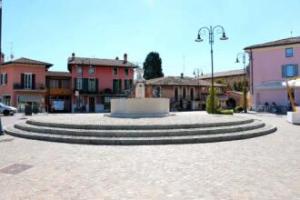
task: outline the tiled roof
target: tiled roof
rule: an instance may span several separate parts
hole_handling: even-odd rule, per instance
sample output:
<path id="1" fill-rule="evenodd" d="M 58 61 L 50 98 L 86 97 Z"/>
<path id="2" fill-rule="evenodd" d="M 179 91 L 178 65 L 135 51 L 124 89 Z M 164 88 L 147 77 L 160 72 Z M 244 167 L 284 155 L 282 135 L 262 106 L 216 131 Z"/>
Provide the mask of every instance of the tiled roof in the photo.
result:
<path id="1" fill-rule="evenodd" d="M 244 48 L 244 50 L 259 48 L 269 47 L 276 46 L 288 45 L 292 44 L 296 44 L 300 43 L 300 36 L 296 37 L 292 37 L 279 40 L 263 43 L 249 46 Z"/>
<path id="2" fill-rule="evenodd" d="M 68 59 L 68 63 L 69 65 L 72 64 L 90 65 L 103 66 L 112 66 L 125 67 L 132 68 L 130 67 L 135 67 L 137 66 L 132 63 L 127 61 L 126 63 L 124 60 L 108 59 L 91 58 L 79 57 L 71 57 Z"/>
<path id="3" fill-rule="evenodd" d="M 245 73 L 244 69 L 239 69 L 237 70 L 232 70 L 228 71 L 216 72 L 214 73 L 214 77 L 220 77 L 233 76 L 244 75 Z M 211 78 L 211 74 L 206 74 L 202 76 L 200 76 L 200 79 L 207 79 Z"/>
<path id="4" fill-rule="evenodd" d="M 210 82 L 202 80 L 198 80 L 194 78 L 190 77 L 183 77 L 183 78 L 179 76 L 166 76 L 168 77 L 163 77 L 147 80 L 146 83 L 148 85 L 166 85 L 185 86 L 199 86 L 197 85 L 205 86 L 209 86 L 211 85 Z M 225 85 L 219 84 L 213 84 L 216 86 L 223 86 Z"/>
<path id="5" fill-rule="evenodd" d="M 23 64 L 38 65 L 44 65 L 48 68 L 52 66 L 52 64 L 40 61 L 35 60 L 22 57 L 21 58 L 9 61 L 2 64 L 3 65 L 18 63 L 19 64 Z"/>
<path id="6" fill-rule="evenodd" d="M 46 76 L 50 76 L 61 77 L 71 77 L 71 73 L 67 72 L 55 71 L 48 71 L 46 74 Z"/>

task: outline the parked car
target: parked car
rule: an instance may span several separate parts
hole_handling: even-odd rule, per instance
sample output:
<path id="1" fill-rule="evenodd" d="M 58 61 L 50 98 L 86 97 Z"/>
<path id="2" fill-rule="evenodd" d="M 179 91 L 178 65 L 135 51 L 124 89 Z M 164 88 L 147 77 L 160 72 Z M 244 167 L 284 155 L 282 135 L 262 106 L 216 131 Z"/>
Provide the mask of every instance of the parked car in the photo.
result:
<path id="1" fill-rule="evenodd" d="M 0 113 L 1 113 L 6 116 L 10 115 L 14 115 L 17 111 L 18 110 L 14 107 L 6 105 L 2 103 L 0 103 Z"/>

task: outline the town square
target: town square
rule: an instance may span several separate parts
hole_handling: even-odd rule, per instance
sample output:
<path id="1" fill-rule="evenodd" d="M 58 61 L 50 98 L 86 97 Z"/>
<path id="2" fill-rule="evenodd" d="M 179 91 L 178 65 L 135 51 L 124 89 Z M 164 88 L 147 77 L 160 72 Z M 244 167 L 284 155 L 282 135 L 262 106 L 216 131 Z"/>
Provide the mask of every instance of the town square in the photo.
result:
<path id="1" fill-rule="evenodd" d="M 0 199 L 177 199 L 256 199 L 296 199 L 300 199 L 300 50 L 300 30 L 296 18 L 300 16 L 296 11 L 300 4 L 295 0 L 279 1 L 270 5 L 270 1 L 263 2 L 259 8 L 255 6 L 258 0 L 251 2 L 235 2 L 226 0 L 206 2 L 192 0 L 186 1 L 172 1 L 142 0 L 102 2 L 91 0 L 85 2 L 73 1 L 41 1 L 23 2 L 0 0 L 0 192 Z M 285 8 L 288 12 L 280 18 L 277 13 Z"/>

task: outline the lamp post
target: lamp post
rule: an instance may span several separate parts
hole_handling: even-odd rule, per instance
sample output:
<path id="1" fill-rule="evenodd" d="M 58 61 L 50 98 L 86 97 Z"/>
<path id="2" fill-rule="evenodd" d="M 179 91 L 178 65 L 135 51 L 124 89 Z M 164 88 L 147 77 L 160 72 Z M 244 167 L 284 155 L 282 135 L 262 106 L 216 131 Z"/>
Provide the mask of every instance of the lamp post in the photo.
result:
<path id="1" fill-rule="evenodd" d="M 215 113 L 215 109 L 214 88 L 214 70 L 213 53 L 214 35 L 217 34 L 222 34 L 220 40 L 227 40 L 228 38 L 225 33 L 225 28 L 224 30 L 223 26 L 218 25 L 216 26 L 208 26 L 210 27 L 205 26 L 200 28 L 198 32 L 197 39 L 196 38 L 195 42 L 202 42 L 203 40 L 200 35 L 205 35 L 203 34 L 208 33 L 209 37 L 210 50 L 211 56 L 211 79 L 212 101 L 212 113 Z"/>
<path id="2" fill-rule="evenodd" d="M 236 59 L 236 63 L 240 63 L 240 59 L 242 59 L 244 73 L 245 73 L 243 81 L 243 109 L 246 114 L 247 112 L 247 94 L 246 77 L 246 73 L 247 75 L 246 68 L 246 62 L 247 56 L 249 61 L 249 55 L 247 53 L 241 52 L 242 53 L 238 53 Z"/>

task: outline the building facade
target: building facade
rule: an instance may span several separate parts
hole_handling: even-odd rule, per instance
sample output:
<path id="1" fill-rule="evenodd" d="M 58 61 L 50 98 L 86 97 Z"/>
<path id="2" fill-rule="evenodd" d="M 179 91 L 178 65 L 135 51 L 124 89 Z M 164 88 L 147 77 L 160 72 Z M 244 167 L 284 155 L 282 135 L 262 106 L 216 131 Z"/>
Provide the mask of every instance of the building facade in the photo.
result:
<path id="1" fill-rule="evenodd" d="M 71 74 L 67 72 L 60 72 L 48 71 L 46 74 L 46 84 L 47 88 L 46 103 L 46 111 L 54 113 L 59 112 L 71 112 L 71 108 L 72 102 L 71 104 L 72 95 L 71 78 Z"/>
<path id="2" fill-rule="evenodd" d="M 68 68 L 71 75 L 73 96 L 72 94 L 72 111 L 75 112 L 79 111 L 82 112 L 100 112 L 109 110 L 110 106 L 110 99 L 116 97 L 127 97 L 131 94 L 133 85 L 134 71 L 135 65 L 127 61 L 127 54 L 124 54 L 124 60 L 114 59 L 106 59 L 90 58 L 76 57 L 74 53 L 68 60 Z"/>
<path id="3" fill-rule="evenodd" d="M 289 108 L 289 100 L 286 88 L 281 83 L 287 80 L 299 76 L 300 54 L 300 37 L 293 37 L 251 46 L 245 48 L 245 51 L 250 54 L 250 89 L 253 109 L 258 110 L 265 106 L 275 105 L 287 108 Z M 293 88 L 292 94 L 295 98 L 296 103 L 300 105 L 300 88 Z"/>
<path id="4" fill-rule="evenodd" d="M 25 104 L 29 104 L 41 111 L 45 110 L 45 98 L 47 91 L 45 83 L 46 73 L 52 65 L 48 63 L 30 59 L 26 58 L 21 58 L 11 61 L 2 63 L 0 67 L 0 100 L 4 103 L 18 108 L 19 111 L 23 111 L 25 107 Z"/>
<path id="5" fill-rule="evenodd" d="M 243 83 L 245 80 L 247 85 L 249 80 L 247 73 L 247 70 L 241 69 L 237 69 L 239 70 L 233 70 L 218 72 L 214 73 L 214 81 L 217 83 L 226 85 L 227 90 L 238 91 L 242 91 Z M 202 80 L 211 81 L 211 74 L 207 74 L 205 75 L 198 77 Z"/>
<path id="6" fill-rule="evenodd" d="M 189 77 L 185 77 L 181 76 L 177 77 L 171 76 L 157 78 L 146 81 L 146 97 L 157 97 L 157 98 L 161 97 L 170 99 L 170 108 L 172 111 L 183 110 L 204 110 L 205 108 L 207 95 L 208 95 L 210 84 L 210 82 Z M 215 84 L 218 96 L 222 103 L 224 98 L 224 85 L 219 84 Z"/>

